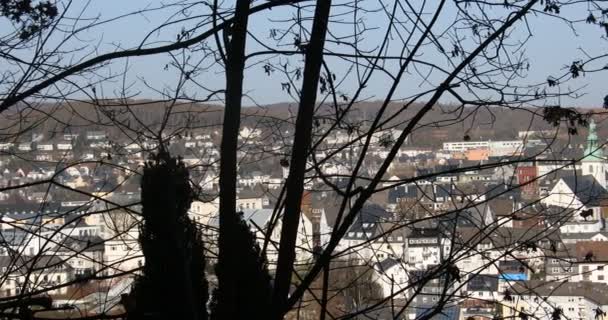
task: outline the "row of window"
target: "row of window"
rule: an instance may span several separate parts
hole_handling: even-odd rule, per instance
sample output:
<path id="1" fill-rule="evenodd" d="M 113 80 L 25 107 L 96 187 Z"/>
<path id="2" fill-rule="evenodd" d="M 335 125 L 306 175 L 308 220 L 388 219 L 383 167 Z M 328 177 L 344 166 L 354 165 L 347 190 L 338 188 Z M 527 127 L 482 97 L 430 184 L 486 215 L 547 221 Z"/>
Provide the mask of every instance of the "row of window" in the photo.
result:
<path id="1" fill-rule="evenodd" d="M 247 203 L 244 204 L 246 205 L 240 204 L 240 209 L 258 209 L 256 203 L 251 203 L 247 202 Z"/>

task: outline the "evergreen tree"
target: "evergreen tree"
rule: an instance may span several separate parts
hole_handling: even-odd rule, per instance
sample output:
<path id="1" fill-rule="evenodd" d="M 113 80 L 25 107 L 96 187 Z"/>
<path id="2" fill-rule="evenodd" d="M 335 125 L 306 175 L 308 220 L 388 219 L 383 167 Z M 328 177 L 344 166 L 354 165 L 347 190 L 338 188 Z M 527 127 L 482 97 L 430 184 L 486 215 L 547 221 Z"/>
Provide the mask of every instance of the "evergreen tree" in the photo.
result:
<path id="1" fill-rule="evenodd" d="M 237 297 L 226 297 L 226 291 L 222 290 L 221 286 L 215 289 L 211 304 L 211 320 L 222 320 L 226 319 L 227 309 L 234 308 L 237 310 L 231 310 L 231 314 L 237 319 L 269 319 L 271 310 L 271 295 L 272 291 L 271 286 L 270 277 L 267 270 L 265 258 L 262 256 L 254 234 L 250 230 L 247 224 L 242 218 L 242 211 L 240 214 L 239 221 L 234 221 L 238 225 L 237 232 L 230 237 L 234 243 L 234 247 L 240 251 L 236 255 L 240 257 L 240 271 L 234 273 L 226 272 L 230 269 L 225 266 L 225 261 L 220 254 L 215 270 L 217 276 L 220 284 L 222 277 L 235 277 L 239 289 L 236 293 Z M 229 302 L 235 302 L 235 307 Z"/>
<path id="2" fill-rule="evenodd" d="M 128 310 L 130 319 L 182 319 L 203 320 L 207 318 L 208 285 L 204 274 L 205 268 L 204 252 L 200 231 L 190 219 L 187 214 L 195 194 L 189 180 L 188 170 L 180 159 L 173 158 L 167 152 L 161 151 L 146 163 L 141 183 L 142 189 L 141 193 L 143 222 L 140 235 L 141 247 L 146 260 L 142 275 L 137 279 L 133 290 L 134 310 Z"/>

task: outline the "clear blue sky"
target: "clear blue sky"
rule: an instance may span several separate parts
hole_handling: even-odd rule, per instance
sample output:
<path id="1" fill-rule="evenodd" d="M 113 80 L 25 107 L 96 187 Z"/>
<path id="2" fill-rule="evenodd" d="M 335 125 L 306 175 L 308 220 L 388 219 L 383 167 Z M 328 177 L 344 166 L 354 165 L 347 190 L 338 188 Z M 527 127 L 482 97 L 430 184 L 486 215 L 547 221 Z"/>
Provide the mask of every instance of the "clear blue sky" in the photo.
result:
<path id="1" fill-rule="evenodd" d="M 608 42 L 603 31 L 598 25 L 579 24 L 575 35 L 567 25 L 541 16 L 535 17 L 530 16 L 528 22 L 534 35 L 526 45 L 526 52 L 531 62 L 531 67 L 526 79 L 522 80 L 521 84 L 545 81 L 548 75 L 556 75 L 564 71 L 573 60 L 586 58 L 583 50 L 591 55 L 608 54 Z M 106 25 L 86 34 L 83 38 L 92 44 L 99 43 L 101 52 L 110 51 L 118 44 L 124 48 L 130 48 L 138 44 L 142 37 L 176 10 L 169 10 L 161 12 L 152 12 L 120 20 Z M 176 79 L 176 72 L 164 71 L 164 65 L 171 60 L 166 55 L 149 58 L 137 58 L 129 61 L 129 82 L 133 84 L 131 92 L 140 92 L 140 98 L 157 96 L 154 92 L 146 88 L 141 79 L 156 88 L 160 88 L 164 85 L 171 86 Z M 280 82 L 285 81 L 276 75 L 269 79 L 263 72 L 261 66 L 255 65 L 246 74 L 245 89 L 260 103 L 271 103 L 291 101 L 286 92 L 280 90 Z M 576 100 L 561 100 L 562 105 L 586 107 L 600 107 L 604 96 L 608 94 L 608 76 L 605 72 L 600 74 L 588 74 L 568 84 L 568 88 L 583 88 L 581 92 L 585 95 Z M 139 1 L 107 0 L 91 2 L 84 16 L 92 17 L 98 14 L 107 18 L 147 7 L 159 6 L 160 1 Z M 258 37 L 267 36 L 270 28 L 276 26 L 268 21 L 268 17 L 279 18 L 286 11 L 275 10 L 255 17 L 251 20 L 251 28 Z M 424 89 L 424 85 L 419 77 L 410 74 L 399 88 L 397 97 L 404 97 Z M 371 99 L 379 99 L 384 96 L 388 85 L 387 79 L 379 76 L 367 86 L 365 96 Z M 223 88 L 224 76 L 219 70 L 213 68 L 208 72 L 201 75 L 199 80 L 212 90 Z M 183 24 L 154 35 L 153 40 L 172 40 Z M 583 7 L 563 13 L 583 20 L 588 14 Z M 382 20 L 373 21 L 381 16 L 370 14 L 366 22 L 367 26 L 383 28 Z M 103 90 L 106 96 L 112 96 L 117 84 L 104 84 Z M 346 72 L 347 64 L 341 63 L 335 69 L 338 77 Z M 126 66 L 124 60 L 113 64 L 110 68 L 115 72 Z M 188 93 L 204 96 L 204 90 L 192 87 Z M 350 32 L 345 27 L 336 26 L 335 32 Z M 366 41 L 376 44 L 372 31 Z M 190 14 L 196 14 L 204 8 L 198 5 Z M 250 40 L 249 48 L 253 50 L 260 47 Z M 520 23 L 516 32 L 523 32 L 524 24 Z M 368 1 L 372 7 L 379 2 Z M 424 51 L 427 55 L 435 54 L 430 51 Z M 607 64 L 608 60 L 602 60 L 601 64 Z"/>

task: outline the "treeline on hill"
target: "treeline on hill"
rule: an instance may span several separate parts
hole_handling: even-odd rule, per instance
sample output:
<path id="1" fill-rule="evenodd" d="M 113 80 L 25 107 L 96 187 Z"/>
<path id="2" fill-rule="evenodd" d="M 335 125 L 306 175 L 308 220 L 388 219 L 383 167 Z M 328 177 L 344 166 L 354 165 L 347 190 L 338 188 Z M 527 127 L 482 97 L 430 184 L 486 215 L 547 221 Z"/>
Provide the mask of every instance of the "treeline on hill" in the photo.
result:
<path id="1" fill-rule="evenodd" d="M 4 129 L 0 137 L 1 141 L 20 141 L 28 139 L 32 133 L 44 133 L 47 139 L 66 133 L 82 133 L 92 130 L 103 130 L 111 138 L 124 137 L 124 132 L 116 126 L 117 120 L 135 131 L 145 129 L 158 129 L 166 116 L 168 128 L 186 128 L 192 130 L 206 130 L 215 134 L 222 123 L 223 107 L 218 105 L 193 103 L 188 101 L 168 103 L 157 100 L 99 100 L 94 102 L 88 101 L 77 101 L 58 103 L 42 103 L 36 106 L 30 105 L 3 113 L 0 119 L 0 124 Z M 520 131 L 553 129 L 542 117 L 542 108 L 464 108 L 451 105 L 437 105 L 419 124 L 412 134 L 408 142 L 408 146 L 429 147 L 439 147 L 443 142 L 461 140 L 504 140 L 516 138 Z M 289 131 L 293 128 L 297 106 L 287 103 L 243 108 L 242 127 L 253 127 L 272 130 L 279 129 Z M 376 114 L 381 106 L 381 102 L 364 102 L 354 105 L 345 122 L 355 124 L 364 127 Z M 421 108 L 422 103 L 417 103 L 400 112 L 391 120 L 386 128 L 393 122 L 398 130 Z M 319 107 L 317 126 L 328 126 L 332 124 L 331 120 L 337 111 L 328 105 Z M 581 128 L 581 134 L 577 136 L 569 135 L 566 130 L 559 132 L 558 138 L 571 140 L 576 143 L 581 141 L 587 129 Z M 602 119 L 595 119 L 599 124 L 599 136 L 608 135 L 608 128 L 601 125 Z M 396 112 L 403 105 L 394 103 L 388 107 Z M 579 109 L 581 113 L 593 113 L 595 109 Z"/>

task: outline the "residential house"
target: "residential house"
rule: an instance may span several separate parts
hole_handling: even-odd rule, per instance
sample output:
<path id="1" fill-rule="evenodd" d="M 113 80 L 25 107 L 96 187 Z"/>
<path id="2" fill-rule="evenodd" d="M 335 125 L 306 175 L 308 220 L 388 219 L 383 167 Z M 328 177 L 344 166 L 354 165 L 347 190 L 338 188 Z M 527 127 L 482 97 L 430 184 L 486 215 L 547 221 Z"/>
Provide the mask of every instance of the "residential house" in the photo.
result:
<path id="1" fill-rule="evenodd" d="M 406 299 L 408 296 L 410 284 L 409 277 L 407 270 L 406 263 L 399 259 L 390 258 L 386 258 L 374 265 L 374 281 L 379 284 L 382 289 L 383 295 L 384 298 L 399 299 Z"/>
<path id="2" fill-rule="evenodd" d="M 460 303 L 461 318 L 466 319 L 490 319 L 494 317 L 495 313 L 495 303 L 492 301 L 500 301 L 502 297 L 498 290 L 498 286 L 499 280 L 497 275 L 479 274 L 469 274 L 466 281 L 466 288 L 461 292 L 461 296 L 465 299 Z"/>
<path id="3" fill-rule="evenodd" d="M 67 286 L 57 286 L 73 279 L 73 271 L 71 267 L 65 263 L 57 256 L 40 255 L 34 256 L 0 256 L 0 266 L 3 276 L 0 282 L 0 296 L 5 297 L 9 297 L 18 295 L 22 292 L 40 291 L 48 288 L 47 294 L 51 295 L 67 293 Z"/>
<path id="4" fill-rule="evenodd" d="M 276 268 L 276 263 L 278 259 L 278 248 L 282 226 L 280 217 L 282 213 L 279 216 L 271 233 L 268 234 L 270 224 L 270 220 L 273 215 L 274 209 L 242 209 L 242 217 L 249 227 L 251 231 L 255 236 L 258 244 L 262 247 L 268 235 L 269 243 L 267 249 L 266 256 L 270 270 Z M 297 266 L 307 266 L 310 262 L 313 256 L 314 249 L 313 238 L 313 227 L 311 221 L 303 214 L 301 214 L 296 237 L 296 261 L 293 263 Z M 205 242 L 210 246 L 211 251 L 216 252 L 217 248 L 216 246 L 219 228 L 219 217 L 216 216 L 209 221 L 209 226 L 208 233 L 204 236 L 209 240 Z"/>
<path id="5" fill-rule="evenodd" d="M 432 265 L 438 265 L 447 256 L 451 244 L 449 239 L 439 228 L 435 227 L 436 228 L 414 228 L 407 238 L 407 248 L 406 246 L 408 263 L 413 269 L 420 270 L 426 270 Z"/>
<path id="6" fill-rule="evenodd" d="M 556 282 L 534 281 L 525 281 L 513 284 L 510 289 L 511 293 L 511 301 L 503 301 L 502 316 L 504 319 L 520 317 L 521 319 L 523 314 L 527 315 L 529 319 L 554 319 L 555 310 L 559 307 L 562 318 L 567 319 L 580 320 L 599 319 L 603 318 L 603 310 L 608 310 L 608 285 L 602 283 L 580 282 Z"/>
<path id="7" fill-rule="evenodd" d="M 107 137 L 107 135 L 105 131 L 101 131 L 97 130 L 98 131 L 87 131 L 86 134 L 86 139 L 89 140 L 105 140 Z"/>
<path id="8" fill-rule="evenodd" d="M 587 210 L 592 210 L 593 215 L 587 219 L 597 221 L 601 218 L 601 202 L 608 199 L 608 191 L 598 182 L 594 176 L 590 175 L 577 176 L 576 174 L 570 176 L 562 177 L 550 190 L 548 196 L 541 199 L 541 202 L 547 206 L 553 206 L 572 209 L 577 212 L 581 212 Z M 574 218 L 578 221 L 588 220 L 579 215 L 574 215 Z"/>
<path id="9" fill-rule="evenodd" d="M 98 236 L 77 236 L 75 237 L 67 237 L 60 241 L 58 243 L 56 247 L 52 249 L 56 256 L 62 258 L 63 261 L 72 267 L 75 276 L 90 276 L 101 270 L 104 266 L 104 248 L 103 239 Z"/>

